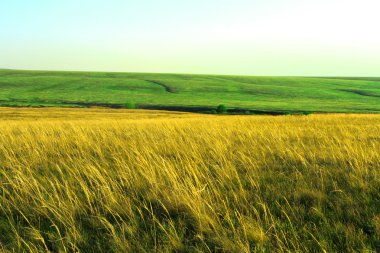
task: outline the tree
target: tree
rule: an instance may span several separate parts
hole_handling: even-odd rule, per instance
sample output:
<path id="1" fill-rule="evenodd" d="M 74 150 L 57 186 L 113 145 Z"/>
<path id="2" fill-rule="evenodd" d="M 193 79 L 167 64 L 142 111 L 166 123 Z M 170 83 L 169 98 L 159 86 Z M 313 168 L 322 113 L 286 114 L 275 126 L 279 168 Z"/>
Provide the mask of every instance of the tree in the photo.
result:
<path id="1" fill-rule="evenodd" d="M 223 114 L 227 112 L 227 109 L 225 105 L 222 104 L 218 105 L 218 106 L 216 110 L 218 114 Z"/>
<path id="2" fill-rule="evenodd" d="M 136 105 L 134 103 L 128 102 L 126 103 L 125 104 L 125 108 L 130 109 L 136 109 Z"/>

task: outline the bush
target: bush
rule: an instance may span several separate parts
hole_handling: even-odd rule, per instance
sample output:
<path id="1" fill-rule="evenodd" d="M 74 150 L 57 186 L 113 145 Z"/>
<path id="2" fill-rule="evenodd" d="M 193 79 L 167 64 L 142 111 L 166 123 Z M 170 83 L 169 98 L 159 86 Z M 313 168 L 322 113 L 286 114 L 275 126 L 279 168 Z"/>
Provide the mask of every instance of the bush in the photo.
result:
<path id="1" fill-rule="evenodd" d="M 218 105 L 218 106 L 216 110 L 218 114 L 222 114 L 227 112 L 227 109 L 225 105 L 222 104 Z"/>
<path id="2" fill-rule="evenodd" d="M 136 109 L 136 105 L 134 103 L 128 102 L 125 104 L 125 108 L 128 109 Z"/>
<path id="3" fill-rule="evenodd" d="M 302 115 L 309 115 L 313 114 L 313 112 L 307 111 L 306 111 L 302 113 L 304 114 Z"/>

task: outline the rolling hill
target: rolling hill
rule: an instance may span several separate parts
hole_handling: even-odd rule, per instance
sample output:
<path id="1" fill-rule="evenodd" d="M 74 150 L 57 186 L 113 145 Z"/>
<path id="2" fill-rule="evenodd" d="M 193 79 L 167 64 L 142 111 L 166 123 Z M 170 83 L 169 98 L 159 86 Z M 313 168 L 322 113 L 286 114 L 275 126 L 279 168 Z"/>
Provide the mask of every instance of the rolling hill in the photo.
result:
<path id="1" fill-rule="evenodd" d="M 43 106 L 76 107 L 101 106 L 110 107 L 124 107 L 126 103 L 136 104 L 137 108 L 178 110 L 183 111 L 210 111 L 220 104 L 225 104 L 231 111 L 242 112 L 246 111 L 267 113 L 300 112 L 310 111 L 317 112 L 357 112 L 376 113 L 380 112 L 380 78 L 318 77 L 266 77 L 202 75 L 125 73 L 37 71 L 0 70 L 0 106 Z"/>

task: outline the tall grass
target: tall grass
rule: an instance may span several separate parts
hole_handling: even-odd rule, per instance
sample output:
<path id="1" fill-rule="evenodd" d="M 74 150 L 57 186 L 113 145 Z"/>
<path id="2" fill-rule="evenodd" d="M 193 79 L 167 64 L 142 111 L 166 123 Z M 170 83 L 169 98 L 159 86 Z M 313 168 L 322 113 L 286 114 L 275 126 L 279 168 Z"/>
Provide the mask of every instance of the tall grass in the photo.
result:
<path id="1" fill-rule="evenodd" d="M 341 252 L 358 251 L 375 252 L 380 250 L 380 115 L 320 115 L 298 116 L 228 116 L 152 113 L 134 111 L 47 109 L 21 110 L 2 109 L 0 128 L 0 248 L 5 251 L 58 252 L 258 252 L 266 251 L 283 252 Z"/>

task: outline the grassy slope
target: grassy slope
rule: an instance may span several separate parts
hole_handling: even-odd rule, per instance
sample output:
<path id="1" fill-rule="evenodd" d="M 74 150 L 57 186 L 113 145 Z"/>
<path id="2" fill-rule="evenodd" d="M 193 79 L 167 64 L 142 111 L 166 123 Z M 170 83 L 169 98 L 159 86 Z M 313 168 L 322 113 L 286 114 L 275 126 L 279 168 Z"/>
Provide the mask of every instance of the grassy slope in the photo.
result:
<path id="1" fill-rule="evenodd" d="M 123 104 L 129 101 L 138 105 L 195 106 L 214 106 L 223 103 L 232 108 L 246 108 L 260 110 L 341 112 L 380 112 L 380 78 L 322 78 L 300 77 L 256 77 L 234 76 L 159 74 L 127 73 L 75 72 L 53 72 L 31 71 L 0 70 L 0 105 L 34 105 L 57 106 L 74 106 L 84 102 L 91 103 Z"/>

